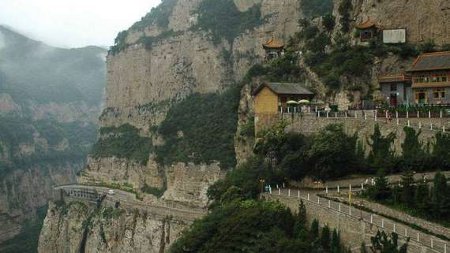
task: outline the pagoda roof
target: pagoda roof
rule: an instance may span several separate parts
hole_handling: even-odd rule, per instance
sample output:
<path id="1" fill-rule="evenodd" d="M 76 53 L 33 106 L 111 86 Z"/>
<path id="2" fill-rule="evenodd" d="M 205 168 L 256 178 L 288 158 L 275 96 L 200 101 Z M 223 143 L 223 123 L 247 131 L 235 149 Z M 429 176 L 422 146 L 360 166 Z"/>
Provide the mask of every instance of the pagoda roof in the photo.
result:
<path id="1" fill-rule="evenodd" d="M 279 95 L 313 95 L 315 94 L 301 85 L 303 84 L 297 83 L 283 83 L 267 82 L 263 82 L 253 93 L 254 96 L 258 94 L 264 87 L 266 87 L 276 94 Z"/>
<path id="2" fill-rule="evenodd" d="M 396 74 L 392 74 L 380 75 L 378 78 L 378 82 L 381 83 L 388 83 L 405 82 L 410 82 L 412 77 L 404 73 L 394 73 Z"/>
<path id="3" fill-rule="evenodd" d="M 369 19 L 361 23 L 356 25 L 355 27 L 358 29 L 363 29 L 376 28 L 378 27 L 374 21 L 373 23 L 373 21 Z"/>
<path id="4" fill-rule="evenodd" d="M 266 42 L 262 44 L 264 48 L 267 48 L 280 49 L 284 48 L 284 43 L 272 37 L 272 38 L 266 41 Z"/>
<path id="5" fill-rule="evenodd" d="M 443 51 L 441 52 L 427 53 L 419 55 L 417 58 L 414 62 L 412 66 L 408 71 L 409 72 L 427 71 L 434 70 L 450 70 L 450 51 Z"/>

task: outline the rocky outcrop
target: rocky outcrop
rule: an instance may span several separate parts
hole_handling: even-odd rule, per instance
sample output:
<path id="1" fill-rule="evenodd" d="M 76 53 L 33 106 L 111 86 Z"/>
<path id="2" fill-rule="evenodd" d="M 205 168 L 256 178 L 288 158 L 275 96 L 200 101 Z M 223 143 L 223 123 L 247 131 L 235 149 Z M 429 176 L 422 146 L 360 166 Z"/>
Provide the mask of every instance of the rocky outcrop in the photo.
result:
<path id="1" fill-rule="evenodd" d="M 369 18 L 385 29 L 389 29 L 406 28 L 407 32 L 407 41 L 411 43 L 418 43 L 423 42 L 429 39 L 433 39 L 439 45 L 449 43 L 450 39 L 449 31 L 450 23 L 450 3 L 445 0 L 435 0 L 431 1 L 417 0 L 391 1 L 363 0 L 352 1 L 354 6 L 356 23 L 365 21 Z"/>
<path id="2" fill-rule="evenodd" d="M 133 27 L 125 33 L 124 47 L 109 54 L 107 58 L 107 80 L 105 108 L 100 118 L 101 127 L 119 126 L 129 124 L 139 129 L 139 135 L 151 138 L 155 150 L 166 142 L 158 133 L 157 129 L 165 119 L 172 106 L 193 93 L 219 93 L 241 81 L 251 66 L 264 60 L 264 51 L 261 44 L 270 37 L 276 37 L 287 43 L 290 36 L 299 31 L 298 19 L 303 17 L 298 0 L 237 0 L 233 1 L 239 11 L 244 12 L 255 6 L 260 9 L 262 22 L 254 27 L 240 32 L 235 38 L 229 39 L 222 38 L 216 39 L 212 31 L 199 29 L 199 6 L 203 0 L 184 1 L 180 0 L 162 2 L 171 5 L 166 27 L 154 24 L 141 28 Z M 187 163 L 160 164 L 156 162 L 155 155 L 151 153 L 147 164 L 137 163 L 127 159 L 111 157 L 89 158 L 88 163 L 78 179 L 80 183 L 130 187 L 146 200 L 163 202 L 195 207 L 204 207 L 207 203 L 206 189 L 224 174 L 216 163 L 207 165 Z M 52 207 L 45 222 L 40 241 L 40 252 L 78 251 L 83 230 L 66 228 L 87 220 L 93 221 L 84 243 L 86 251 L 119 252 L 162 252 L 168 249 L 161 243 L 167 235 L 167 226 L 176 227 L 170 234 L 171 242 L 184 226 L 150 217 L 130 214 L 126 209 L 114 221 L 106 222 L 99 218 L 88 219 L 90 215 L 87 210 L 83 216 L 65 214 Z M 242 91 L 238 117 L 239 125 L 235 140 L 235 152 L 239 163 L 245 160 L 253 150 L 253 140 L 242 134 L 251 120 L 252 109 L 251 88 L 248 84 Z M 355 0 L 353 17 L 360 19 L 369 14 L 369 0 L 359 3 Z M 312 87 L 325 94 L 324 88 L 318 77 L 309 71 Z M 379 10 L 377 19 L 382 23 L 390 16 Z M 72 239 L 71 234 L 76 234 L 66 248 L 59 242 Z M 347 93 L 341 94 L 342 104 L 348 103 Z M 387 13 L 391 13 L 388 7 L 381 7 Z M 183 131 L 179 131 L 179 138 L 183 138 Z M 386 6 L 394 5 L 399 3 L 386 3 Z"/>
<path id="3" fill-rule="evenodd" d="M 2 178 L 0 182 L 0 225 L 0 242 L 5 241 L 15 236 L 20 233 L 24 220 L 35 217 L 37 209 L 45 205 L 51 195 L 53 185 L 58 184 L 66 184 L 74 181 L 76 172 L 81 169 L 82 164 L 67 164 L 60 167 L 50 167 L 47 171 L 43 171 L 38 167 L 25 170 L 16 170 Z"/>
<path id="4" fill-rule="evenodd" d="M 169 216 L 163 218 L 141 211 L 135 211 L 116 209 L 106 207 L 98 209 L 87 205 L 81 202 L 73 202 L 69 204 L 61 204 L 58 206 L 50 201 L 48 212 L 44 222 L 43 229 L 40 237 L 39 252 L 128 252 L 165 252 L 168 248 L 175 240 L 181 232 L 190 222 L 182 220 L 177 220 Z M 59 240 L 54 240 L 54 238 L 59 238 Z"/>

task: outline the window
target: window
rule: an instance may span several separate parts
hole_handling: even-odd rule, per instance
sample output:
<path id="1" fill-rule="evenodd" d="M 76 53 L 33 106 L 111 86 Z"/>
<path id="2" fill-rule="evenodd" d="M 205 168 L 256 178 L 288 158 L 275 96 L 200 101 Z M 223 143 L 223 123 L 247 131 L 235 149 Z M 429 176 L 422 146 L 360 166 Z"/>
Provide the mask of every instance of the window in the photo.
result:
<path id="1" fill-rule="evenodd" d="M 391 84 L 390 87 L 390 91 L 397 91 L 397 84 Z"/>
<path id="2" fill-rule="evenodd" d="M 437 88 L 439 89 L 434 89 L 433 92 L 433 97 L 436 99 L 444 99 L 445 97 L 445 89 L 441 88 Z"/>

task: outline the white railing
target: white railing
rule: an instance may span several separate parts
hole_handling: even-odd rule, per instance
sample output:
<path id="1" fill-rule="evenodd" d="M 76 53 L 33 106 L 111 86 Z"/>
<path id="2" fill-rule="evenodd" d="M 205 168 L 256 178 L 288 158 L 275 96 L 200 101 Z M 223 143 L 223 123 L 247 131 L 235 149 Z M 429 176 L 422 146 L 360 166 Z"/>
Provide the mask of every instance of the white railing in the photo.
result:
<path id="1" fill-rule="evenodd" d="M 435 236 L 421 232 L 406 225 L 399 223 L 393 221 L 376 214 L 356 208 L 353 206 L 331 200 L 309 193 L 304 193 L 300 190 L 286 189 L 279 189 L 267 194 L 282 196 L 307 201 L 321 207 L 338 213 L 339 214 L 348 216 L 348 217 L 362 221 L 388 233 L 393 232 L 397 233 L 401 239 L 406 240 L 408 237 L 410 241 L 429 248 L 430 249 L 435 252 L 443 253 L 447 253 L 447 248 L 450 244 L 448 241 L 441 240 Z"/>

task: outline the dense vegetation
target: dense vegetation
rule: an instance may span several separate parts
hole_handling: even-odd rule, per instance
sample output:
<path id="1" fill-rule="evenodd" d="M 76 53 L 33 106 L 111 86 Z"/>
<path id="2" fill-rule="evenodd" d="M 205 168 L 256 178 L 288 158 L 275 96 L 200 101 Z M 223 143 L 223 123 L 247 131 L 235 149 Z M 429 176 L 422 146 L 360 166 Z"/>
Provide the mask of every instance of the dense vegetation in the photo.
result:
<path id="1" fill-rule="evenodd" d="M 158 41 L 174 34 L 173 30 L 168 30 L 169 20 L 171 14 L 178 0 L 163 0 L 157 7 L 152 8 L 150 12 L 148 13 L 137 22 L 132 25 L 129 30 L 126 30 L 119 32 L 114 41 L 114 45 L 110 47 L 109 52 L 110 54 L 114 55 L 124 50 L 129 46 L 126 42 L 126 39 L 130 31 L 142 31 L 146 28 L 155 25 L 166 31 L 157 36 L 147 36 L 143 35 L 138 42 L 144 44 L 149 50 L 153 42 Z"/>
<path id="2" fill-rule="evenodd" d="M 387 205 L 395 207 L 412 215 L 421 217 L 427 219 L 449 226 L 450 224 L 450 188 L 447 184 L 447 179 L 443 174 L 437 173 L 434 178 L 431 189 L 426 178 L 417 183 L 414 180 L 412 171 L 406 171 L 402 177 L 400 185 L 392 186 L 389 185 L 382 169 L 376 179 L 376 184 L 370 187 L 364 192 L 364 196 Z"/>
<path id="3" fill-rule="evenodd" d="M 47 206 L 38 209 L 37 212 L 36 217 L 30 219 L 26 221 L 19 234 L 13 238 L 4 242 L 0 244 L 0 251 L 3 253 L 16 253 L 23 252 L 32 253 L 37 252 L 39 236 L 47 210 Z"/>
<path id="4" fill-rule="evenodd" d="M 385 253 L 407 253 L 407 246 L 408 246 L 407 242 L 404 244 L 400 245 L 398 241 L 398 234 L 397 234 L 393 232 L 389 235 L 387 234 L 383 231 L 378 231 L 376 235 L 372 237 L 371 238 L 371 246 L 367 247 L 366 247 L 364 243 L 361 248 L 361 253 L 380 253 L 378 252 Z"/>
<path id="5" fill-rule="evenodd" d="M 94 146 L 91 153 L 93 157 L 99 158 L 100 157 L 109 157 L 126 158 L 138 162 L 144 165 L 148 163 L 149 155 L 153 147 L 151 138 L 147 137 L 141 137 L 137 128 L 129 124 L 125 124 L 118 127 L 104 127 L 100 129 L 100 138 Z"/>
<path id="6" fill-rule="evenodd" d="M 174 162 L 180 162 L 211 163 L 215 161 L 219 161 L 222 168 L 231 168 L 235 166 L 234 137 L 237 127 L 237 111 L 240 95 L 240 87 L 237 86 L 229 89 L 220 94 L 215 93 L 205 94 L 192 94 L 182 101 L 172 106 L 168 113 L 166 118 L 161 124 L 158 131 L 164 138 L 165 144 L 156 149 L 157 161 L 163 164 L 170 164 Z"/>
<path id="7" fill-rule="evenodd" d="M 390 173 L 403 172 L 407 170 L 424 171 L 445 170 L 450 169 L 450 151 L 448 147 L 450 143 L 450 134 L 437 133 L 433 141 L 427 145 L 420 142 L 418 134 L 411 128 L 406 127 L 404 130 L 406 137 L 402 145 L 402 155 L 395 155 L 392 149 L 395 136 L 394 134 L 382 135 L 378 125 L 375 125 L 374 132 L 367 140 L 370 147 L 367 157 L 360 140 L 354 135 L 348 135 L 341 125 L 330 124 L 313 136 L 307 136 L 297 133 L 284 133 L 285 123 L 281 123 L 270 129 L 261 133 L 255 147 L 254 151 L 257 156 L 272 161 L 270 168 L 258 168 L 259 176 L 269 180 L 274 179 L 272 174 L 265 172 L 273 170 L 277 172 L 275 179 L 285 178 L 300 180 L 307 176 L 317 179 L 326 180 L 338 178 L 353 174 L 372 174 L 382 167 Z"/>
<path id="8" fill-rule="evenodd" d="M 148 27 L 152 25 L 156 25 L 162 28 L 167 28 L 169 23 L 169 18 L 172 13 L 174 7 L 179 0 L 162 0 L 160 4 L 156 7 L 152 8 L 152 10 L 148 13 L 139 21 L 133 24 L 130 29 L 133 30 L 137 30 L 141 31 Z"/>
<path id="9" fill-rule="evenodd" d="M 175 242 L 170 251 L 174 253 L 181 252 L 292 252 L 306 252 L 310 253 L 319 252 L 329 253 L 334 252 L 348 252 L 343 246 L 336 230 L 332 231 L 326 226 L 320 230 L 318 222 L 314 221 L 311 228 L 307 227 L 304 208 L 302 208 L 298 215 L 294 215 L 290 210 L 279 203 L 250 200 L 232 201 L 214 210 L 204 218 L 193 223 L 189 231 L 185 233 Z"/>
<path id="10" fill-rule="evenodd" d="M 358 172 L 361 168 L 363 152 L 357 143 L 357 139 L 355 135 L 349 136 L 344 131 L 342 125 L 330 125 L 313 136 L 308 137 L 298 133 L 284 133 L 284 124 L 281 124 L 261 134 L 262 139 L 256 143 L 255 149 L 255 153 L 262 157 L 265 157 L 272 160 L 275 166 L 275 170 L 280 172 L 282 177 L 298 180 L 302 179 L 306 176 L 324 180 L 336 178 Z"/>
<path id="11" fill-rule="evenodd" d="M 275 82 L 298 82 L 304 80 L 304 71 L 298 67 L 298 56 L 292 52 L 288 52 L 283 56 L 271 61 L 270 63 L 263 65 L 257 64 L 251 67 L 247 73 L 244 79 L 244 83 L 250 83 L 253 76 L 254 77 L 259 77 L 265 80 Z"/>
<path id="12" fill-rule="evenodd" d="M 238 35 L 259 25 L 263 22 L 261 17 L 260 6 L 259 4 L 252 7 L 244 12 L 240 12 L 237 8 L 233 0 L 203 0 L 198 7 L 198 21 L 197 28 L 199 28 L 211 32 L 215 43 L 219 43 L 222 38 L 232 42 Z"/>
<path id="13" fill-rule="evenodd" d="M 0 163 L 0 175 L 5 175 L 15 169 L 25 169 L 31 166 L 38 166 L 43 169 L 50 166 L 61 165 L 74 162 L 77 163 L 82 163 L 90 148 L 94 139 L 96 138 L 96 128 L 95 124 L 78 122 L 64 123 L 57 122 L 53 120 L 42 120 L 34 121 L 30 118 L 16 115 L 4 115 L 0 117 L 0 152 L 6 155 L 7 159 Z M 19 146 L 24 144 L 31 145 L 35 145 L 35 149 L 34 153 L 28 154 L 21 154 Z M 46 140 L 47 144 L 43 145 L 35 142 L 33 135 L 35 135 Z M 61 150 L 57 147 L 66 140 L 68 145 L 65 150 Z"/>

